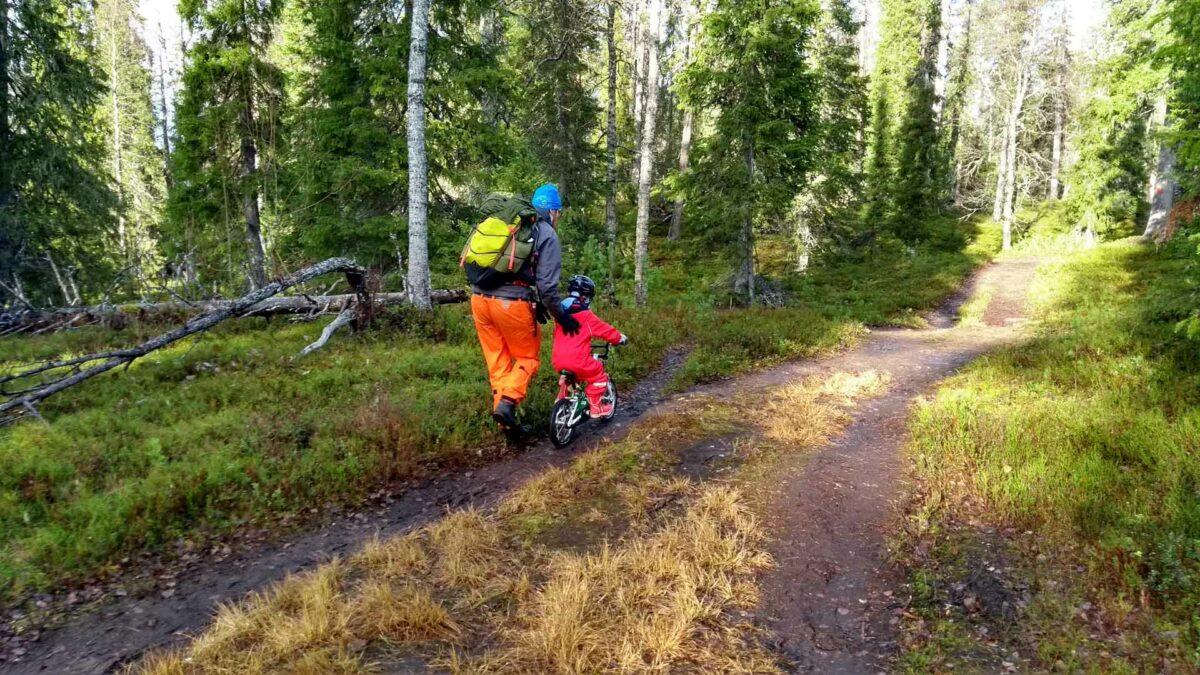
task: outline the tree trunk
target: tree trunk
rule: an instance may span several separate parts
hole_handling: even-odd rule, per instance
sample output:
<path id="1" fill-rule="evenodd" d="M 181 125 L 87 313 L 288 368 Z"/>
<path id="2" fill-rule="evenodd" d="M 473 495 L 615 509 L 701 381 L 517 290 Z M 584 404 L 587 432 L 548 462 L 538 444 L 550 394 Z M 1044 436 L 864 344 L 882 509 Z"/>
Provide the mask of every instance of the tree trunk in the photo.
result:
<path id="1" fill-rule="evenodd" d="M 693 112 L 690 108 L 684 111 L 682 127 L 678 168 L 681 176 L 685 174 L 689 167 L 689 155 L 693 129 Z M 684 202 L 683 198 L 677 198 L 674 203 L 671 222 L 668 237 L 671 241 L 677 241 L 682 233 Z"/>
<path id="2" fill-rule="evenodd" d="M 109 59 L 109 82 L 112 122 L 112 163 L 117 203 L 117 224 L 118 246 L 125 263 L 128 264 L 128 246 L 124 215 L 125 209 L 123 177 L 119 92 L 120 88 L 117 57 L 117 43 L 116 8 L 112 7 L 109 19 L 110 40 Z"/>
<path id="3" fill-rule="evenodd" d="M 0 402 L 0 425 L 11 422 L 24 412 L 36 415 L 35 404 L 46 398 L 93 377 L 133 361 L 153 351 L 169 345 L 188 336 L 208 329 L 227 319 L 244 315 L 255 306 L 286 289 L 320 275 L 338 271 L 345 273 L 355 290 L 362 292 L 364 270 L 346 258 L 333 258 L 303 269 L 290 276 L 275 281 L 251 292 L 220 309 L 191 319 L 184 325 L 131 348 L 83 356 L 63 361 L 50 362 L 19 372 L 0 375 L 0 384 L 36 382 L 33 388 L 10 394 L 6 391 L 7 399 Z"/>
<path id="4" fill-rule="evenodd" d="M 993 206 L 992 219 L 998 222 L 1002 219 L 1003 213 L 1003 205 L 1006 192 L 1008 145 L 1007 123 L 1001 134 L 1001 140 L 997 167 L 996 184 Z"/>
<path id="5" fill-rule="evenodd" d="M 246 240 L 248 255 L 247 276 L 252 291 L 260 288 L 266 283 L 264 247 L 262 241 L 260 212 L 258 200 L 259 194 L 258 186 L 253 183 L 257 178 L 257 147 L 252 137 L 247 133 L 241 140 L 241 177 L 243 181 L 242 198 L 242 208 L 246 223 Z M 248 105 L 242 115 L 248 129 L 252 128 L 252 114 Z"/>
<path id="6" fill-rule="evenodd" d="M 648 86 L 647 70 L 649 59 L 649 45 L 651 41 L 651 29 L 647 24 L 651 21 L 650 14 L 653 10 L 653 6 L 664 0 L 641 0 L 635 13 L 635 23 L 636 29 L 634 46 L 635 52 L 635 67 L 633 75 L 633 99 L 631 103 L 634 126 L 634 134 L 633 157 L 630 165 L 631 183 L 636 186 L 640 186 L 641 153 L 644 128 L 645 105 Z"/>
<path id="7" fill-rule="evenodd" d="M 25 299 L 18 294 L 16 263 L 15 258 L 19 239 L 13 217 L 7 212 L 15 198 L 15 184 L 11 162 L 10 92 L 9 23 L 9 0 L 0 0 L 0 280 L 11 278 L 13 282 L 11 293 L 18 302 Z"/>
<path id="8" fill-rule="evenodd" d="M 678 171 L 681 176 L 687 172 L 689 164 L 689 155 L 693 129 L 693 111 L 688 107 L 683 114 L 678 163 Z M 681 237 L 684 206 L 684 199 L 676 198 L 673 205 L 672 217 L 668 234 L 668 239 L 675 242 Z M 690 25 L 686 28 L 686 43 L 683 62 L 684 68 L 690 61 L 690 54 L 692 46 L 692 29 Z"/>
<path id="9" fill-rule="evenodd" d="M 748 305 L 753 305 L 755 298 L 755 279 L 756 275 L 754 253 L 753 213 L 750 207 L 750 199 L 746 199 L 743 209 L 743 214 L 739 239 L 739 246 L 741 259 L 735 280 L 734 291 L 736 295 L 742 295 L 746 297 Z M 753 139 L 748 138 L 746 144 L 747 186 L 752 189 L 755 182 L 756 162 Z"/>
<path id="10" fill-rule="evenodd" d="M 408 179 L 409 214 L 408 225 L 409 233 L 407 291 L 414 306 L 424 309 L 433 307 L 430 298 L 431 286 L 428 253 L 428 227 L 427 218 L 428 196 L 428 168 L 425 141 L 426 115 L 425 98 L 426 61 L 428 45 L 428 20 L 430 0 L 413 0 L 412 7 L 407 99 Z"/>
<path id="11" fill-rule="evenodd" d="M 645 274 L 648 261 L 648 239 L 651 186 L 653 170 L 653 154 L 657 118 L 659 69 L 658 48 L 661 40 L 662 8 L 663 0 L 651 0 L 648 20 L 646 81 L 644 87 L 646 93 L 641 138 L 639 145 L 638 197 L 635 251 L 635 296 L 638 305 L 645 305 L 647 294 Z"/>
<path id="12" fill-rule="evenodd" d="M 1019 72 L 1011 109 L 1006 127 L 1006 158 L 1005 165 L 1006 173 L 1002 209 L 1003 231 L 1003 249 L 1010 249 L 1012 244 L 1012 231 L 1015 215 L 1016 189 L 1016 167 L 1021 115 L 1029 81 L 1026 71 L 1022 68 Z"/>
<path id="13" fill-rule="evenodd" d="M 606 180 L 607 184 L 605 203 L 605 221 L 608 245 L 608 264 L 609 268 L 608 291 L 610 298 L 615 298 L 616 290 L 616 244 L 618 224 L 616 202 L 617 180 L 617 157 L 618 143 L 616 114 L 617 78 L 617 59 L 615 32 L 617 0 L 609 0 L 608 15 L 606 28 L 607 36 L 608 81 L 607 86 L 608 103 L 607 108 L 606 150 L 607 154 Z"/>
<path id="14" fill-rule="evenodd" d="M 1158 145 L 1157 162 L 1151 174 L 1150 189 L 1150 212 L 1143 236 L 1160 244 L 1166 237 L 1170 213 L 1173 207 L 1177 187 L 1174 175 L 1175 149 L 1170 143 L 1160 140 Z M 1160 131 L 1166 126 L 1167 114 L 1167 100 L 1164 93 L 1156 99 L 1154 123 Z"/>
<path id="15" fill-rule="evenodd" d="M 160 115 L 159 121 L 163 142 L 163 169 L 166 185 L 168 189 L 172 187 L 173 181 L 170 169 L 170 162 L 171 148 L 170 144 L 168 99 L 165 92 L 167 72 L 165 64 L 166 47 L 165 36 L 160 22 L 159 31 L 160 50 L 158 61 L 158 80 Z"/>
<path id="16" fill-rule="evenodd" d="M 1051 160 L 1049 175 L 1049 190 L 1048 197 L 1051 201 L 1058 200 L 1060 196 L 1060 176 L 1064 133 L 1065 119 L 1065 107 L 1060 90 L 1054 103 Z"/>

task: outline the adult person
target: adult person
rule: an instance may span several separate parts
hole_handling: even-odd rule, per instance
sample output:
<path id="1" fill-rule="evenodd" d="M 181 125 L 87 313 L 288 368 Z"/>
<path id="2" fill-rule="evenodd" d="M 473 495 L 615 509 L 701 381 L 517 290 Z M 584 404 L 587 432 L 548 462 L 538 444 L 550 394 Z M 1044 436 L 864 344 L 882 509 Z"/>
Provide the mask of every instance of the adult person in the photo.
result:
<path id="1" fill-rule="evenodd" d="M 579 331 L 579 322 L 562 310 L 559 294 L 562 261 L 561 248 L 556 229 L 563 206 L 557 186 L 545 183 L 534 191 L 531 202 L 536 212 L 533 251 L 521 268 L 498 286 L 482 289 L 472 283 L 471 311 L 483 352 L 493 395 L 493 417 L 508 434 L 519 430 L 516 411 L 526 396 L 529 383 L 540 367 L 540 326 L 552 315 L 566 334 L 573 335 Z"/>

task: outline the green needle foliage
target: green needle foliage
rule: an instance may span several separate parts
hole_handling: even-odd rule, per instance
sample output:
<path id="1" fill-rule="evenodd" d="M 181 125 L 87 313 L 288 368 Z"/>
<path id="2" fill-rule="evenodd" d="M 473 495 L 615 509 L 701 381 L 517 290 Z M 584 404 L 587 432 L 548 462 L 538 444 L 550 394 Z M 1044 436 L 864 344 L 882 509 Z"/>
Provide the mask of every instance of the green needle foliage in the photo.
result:
<path id="1" fill-rule="evenodd" d="M 695 146 L 696 166 L 688 180 L 691 187 L 688 203 L 695 205 L 696 217 L 713 239 L 724 244 L 736 241 L 735 257 L 739 261 L 735 293 L 752 299 L 754 284 L 754 230 L 785 215 L 792 199 L 811 171 L 818 134 L 817 106 L 820 94 L 818 81 L 806 57 L 813 29 L 820 17 L 816 3 L 806 0 L 772 0 L 756 2 L 721 1 L 705 19 L 695 60 L 682 75 L 678 87 L 685 106 L 712 111 L 713 131 Z"/>
<path id="2" fill-rule="evenodd" d="M 96 67 L 92 23 L 83 3 L 70 0 L 6 0 L 0 4 L 0 35 L 5 57 L 0 62 L 0 280 L 7 298 L 21 296 L 35 304 L 59 304 L 65 300 L 49 263 L 51 259 L 63 273 L 71 272 L 85 289 L 109 284 L 115 275 L 113 213 L 115 202 L 97 111 L 105 89 Z"/>

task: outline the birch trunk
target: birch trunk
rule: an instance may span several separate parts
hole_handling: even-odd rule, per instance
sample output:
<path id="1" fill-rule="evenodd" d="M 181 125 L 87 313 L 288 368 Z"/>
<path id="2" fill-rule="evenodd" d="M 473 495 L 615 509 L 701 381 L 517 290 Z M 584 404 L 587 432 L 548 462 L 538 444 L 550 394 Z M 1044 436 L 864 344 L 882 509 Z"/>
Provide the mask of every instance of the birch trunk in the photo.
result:
<path id="1" fill-rule="evenodd" d="M 631 183 L 636 186 L 640 185 L 641 152 L 644 129 L 645 106 L 648 87 L 647 71 L 651 41 L 650 14 L 653 10 L 653 6 L 664 0 L 644 0 L 638 4 L 635 14 L 635 40 L 634 45 L 636 62 L 633 77 L 633 99 L 631 103 L 634 123 L 634 143 L 632 160 L 630 165 Z"/>
<path id="2" fill-rule="evenodd" d="M 681 176 L 687 172 L 689 164 L 689 155 L 693 129 L 693 111 L 689 108 L 684 110 L 682 124 L 678 165 L 678 171 Z M 682 233 L 682 227 L 684 204 L 683 199 L 677 198 L 674 202 L 668 237 L 670 241 L 677 241 Z M 683 62 L 685 67 L 690 61 L 690 54 L 692 47 L 693 30 L 690 24 L 687 29 L 686 42 Z"/>
<path id="3" fill-rule="evenodd" d="M 430 296 L 431 288 L 428 254 L 428 228 L 427 217 L 428 195 L 428 168 L 425 141 L 426 116 L 425 103 L 426 62 L 428 45 L 428 20 L 430 0 L 412 0 L 410 50 L 408 74 L 407 104 L 408 176 L 408 227 L 409 233 L 407 291 L 412 305 L 426 310 L 432 307 Z"/>
<path id="4" fill-rule="evenodd" d="M 116 24 L 117 13 L 115 8 L 110 8 L 109 25 L 110 34 L 109 65 L 109 82 L 112 123 L 112 163 L 117 203 L 117 225 L 118 247 L 126 265 L 129 261 L 125 217 L 125 201 L 122 171 L 122 155 L 119 92 L 120 87 L 117 56 L 117 40 L 118 30 Z"/>
<path id="5" fill-rule="evenodd" d="M 662 8 L 663 0 L 651 0 L 646 39 L 647 45 L 644 113 L 639 147 L 638 192 L 635 251 L 635 297 L 638 305 L 644 305 L 647 299 L 646 281 L 645 276 L 648 259 L 648 239 L 650 198 L 653 167 L 653 152 L 657 119 L 659 68 L 658 50 L 661 40 Z"/>
<path id="6" fill-rule="evenodd" d="M 1048 197 L 1051 201 L 1060 199 L 1060 177 L 1065 120 L 1064 103 L 1061 98 L 1061 91 L 1054 102 L 1051 162 L 1049 176 L 1049 190 Z"/>
<path id="7" fill-rule="evenodd" d="M 1016 167 L 1021 114 L 1028 87 L 1029 77 L 1023 68 L 1019 73 L 1006 129 L 1007 143 L 1006 142 L 1007 154 L 1005 165 L 1006 171 L 1004 198 L 1002 209 L 1003 228 L 1003 249 L 1010 249 L 1012 244 L 1012 228 L 1014 223 L 1016 195 Z"/>
<path id="8" fill-rule="evenodd" d="M 257 177 L 257 147 L 249 132 L 253 127 L 253 114 L 248 100 L 243 111 L 244 135 L 241 142 L 241 178 L 243 182 L 242 207 L 246 223 L 246 240 L 248 256 L 247 275 L 251 290 L 256 290 L 264 286 L 266 282 L 264 249 L 262 240 L 258 185 L 253 184 Z"/>
<path id="9" fill-rule="evenodd" d="M 165 38 L 160 22 L 159 27 L 159 38 L 160 48 L 158 62 L 158 86 L 160 114 L 159 122 L 163 141 L 163 169 L 166 185 L 169 189 L 173 184 L 169 161 L 171 153 L 169 125 L 169 116 L 168 100 L 165 92 L 167 74 L 165 65 L 166 45 Z"/>
<path id="10" fill-rule="evenodd" d="M 607 185 L 605 204 L 605 221 L 608 245 L 608 263 L 609 267 L 608 292 L 611 296 L 615 296 L 616 288 L 616 244 L 618 223 L 616 204 L 617 178 L 617 154 L 618 144 L 616 112 L 617 80 L 617 58 L 615 32 L 616 8 L 616 0 L 610 0 L 608 10 L 607 27 L 607 58 L 608 62 L 606 151 L 607 155 L 606 179 Z"/>
<path id="11" fill-rule="evenodd" d="M 1175 149 L 1168 143 L 1160 141 L 1158 145 L 1157 161 L 1150 178 L 1150 211 L 1143 236 L 1159 244 L 1165 237 L 1177 187 L 1174 177 Z M 1167 100 L 1165 95 L 1160 95 L 1155 102 L 1154 123 L 1158 130 L 1165 128 L 1167 117 Z"/>

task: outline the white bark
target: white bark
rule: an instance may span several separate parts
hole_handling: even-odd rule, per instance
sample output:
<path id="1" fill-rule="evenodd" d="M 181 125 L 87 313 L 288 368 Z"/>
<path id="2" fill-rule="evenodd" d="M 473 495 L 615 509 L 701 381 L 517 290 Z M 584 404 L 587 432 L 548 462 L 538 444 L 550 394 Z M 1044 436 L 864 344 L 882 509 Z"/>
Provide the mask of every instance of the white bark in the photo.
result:
<path id="1" fill-rule="evenodd" d="M 1167 238 L 1170 213 L 1173 207 L 1177 186 L 1174 175 L 1175 149 L 1169 143 L 1160 141 L 1158 145 L 1157 161 L 1150 178 L 1150 212 L 1143 236 L 1158 243 Z M 1155 126 L 1160 130 L 1165 127 L 1167 118 L 1167 100 L 1165 94 L 1161 94 L 1156 101 L 1154 117 Z"/>
<path id="2" fill-rule="evenodd" d="M 431 288 L 428 252 L 428 168 L 425 140 L 426 118 L 425 95 L 426 62 L 428 46 L 428 21 L 430 0 L 413 0 L 412 7 L 407 99 L 408 177 L 409 181 L 408 198 L 408 274 L 406 287 L 412 304 L 421 309 L 431 309 L 430 293 Z"/>
<path id="3" fill-rule="evenodd" d="M 680 176 L 686 173 L 689 167 L 689 155 L 693 129 L 693 111 L 689 109 L 684 112 L 682 127 L 678 167 Z M 678 240 L 682 233 L 682 226 L 684 206 L 684 200 L 678 197 L 674 203 L 671 223 L 669 233 L 669 239 L 673 241 Z"/>
<path id="4" fill-rule="evenodd" d="M 648 231 L 655 134 L 657 119 L 659 72 L 659 48 L 662 38 L 662 13 L 663 0 L 650 0 L 647 36 L 647 57 L 644 112 L 639 152 L 638 193 L 635 251 L 635 295 L 637 304 L 644 305 L 647 298 L 645 273 L 648 260 Z"/>
<path id="5" fill-rule="evenodd" d="M 1014 95 L 1006 122 L 1005 133 L 1005 148 L 1004 169 L 1001 179 L 1002 185 L 998 187 L 998 196 L 1001 200 L 1000 205 L 1000 213 L 1002 221 L 1003 249 L 1010 249 L 1012 245 L 1012 229 L 1015 216 L 1016 188 L 1016 167 L 1021 117 L 1030 82 L 1030 73 L 1022 66 L 1018 71 Z"/>
<path id="6" fill-rule="evenodd" d="M 608 261 L 609 267 L 608 292 L 615 296 L 616 288 L 616 243 L 618 222 L 616 205 L 617 189 L 617 152 L 619 143 L 616 114 L 617 78 L 617 68 L 618 58 L 615 32 L 616 12 L 617 8 L 616 0 L 609 0 L 607 26 L 607 94 L 608 98 L 607 107 L 606 152 L 607 152 L 605 214 L 605 221 L 608 245 Z"/>

